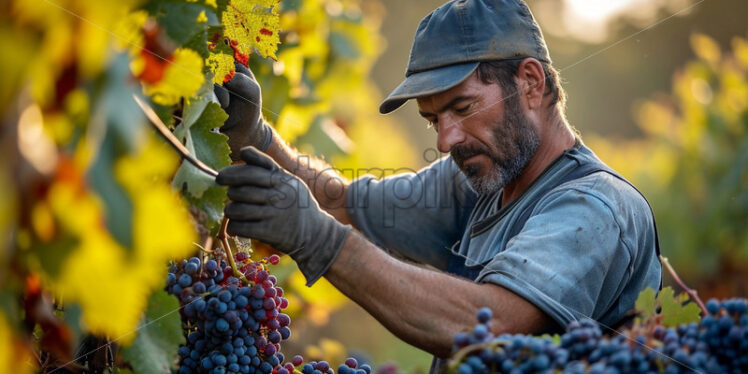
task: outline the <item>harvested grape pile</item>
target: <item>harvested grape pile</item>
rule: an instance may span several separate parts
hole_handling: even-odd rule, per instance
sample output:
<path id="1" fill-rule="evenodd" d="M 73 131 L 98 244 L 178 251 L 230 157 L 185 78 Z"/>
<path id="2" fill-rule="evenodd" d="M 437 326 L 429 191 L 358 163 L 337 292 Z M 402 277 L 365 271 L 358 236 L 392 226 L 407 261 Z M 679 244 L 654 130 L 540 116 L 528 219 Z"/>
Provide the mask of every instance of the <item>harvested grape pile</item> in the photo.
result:
<path id="1" fill-rule="evenodd" d="M 462 374 L 497 373 L 590 373 L 748 373 L 748 318 L 746 298 L 721 301 L 711 300 L 705 305 L 709 313 L 697 323 L 682 324 L 675 327 L 667 328 L 657 323 L 638 324 L 629 329 L 606 336 L 598 324 L 591 320 L 572 322 L 566 332 L 558 338 L 521 335 L 506 335 L 494 336 L 489 332 L 492 316 L 490 309 L 484 308 L 477 313 L 478 323 L 470 333 L 460 333 L 455 336 L 455 354 L 447 370 Z"/>

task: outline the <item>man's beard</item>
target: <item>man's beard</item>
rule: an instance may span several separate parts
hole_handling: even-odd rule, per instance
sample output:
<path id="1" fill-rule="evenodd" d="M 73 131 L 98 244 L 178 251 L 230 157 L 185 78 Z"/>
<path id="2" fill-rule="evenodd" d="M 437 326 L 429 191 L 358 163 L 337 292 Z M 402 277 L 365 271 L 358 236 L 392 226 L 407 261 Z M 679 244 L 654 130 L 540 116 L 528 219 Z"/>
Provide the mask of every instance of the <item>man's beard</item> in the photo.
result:
<path id="1" fill-rule="evenodd" d="M 466 176 L 474 190 L 479 194 L 487 194 L 497 192 L 516 179 L 522 172 L 535 154 L 540 143 L 539 137 L 532 124 L 527 118 L 522 111 L 519 99 L 516 95 L 508 94 L 505 102 L 505 109 L 503 118 L 493 123 L 494 129 L 494 147 L 502 153 L 502 156 L 492 154 L 491 150 L 481 144 L 467 144 L 454 146 L 451 152 L 451 156 Z M 479 154 L 485 155 L 492 160 L 491 169 L 484 175 L 480 176 L 481 165 L 464 166 L 464 161 Z"/>

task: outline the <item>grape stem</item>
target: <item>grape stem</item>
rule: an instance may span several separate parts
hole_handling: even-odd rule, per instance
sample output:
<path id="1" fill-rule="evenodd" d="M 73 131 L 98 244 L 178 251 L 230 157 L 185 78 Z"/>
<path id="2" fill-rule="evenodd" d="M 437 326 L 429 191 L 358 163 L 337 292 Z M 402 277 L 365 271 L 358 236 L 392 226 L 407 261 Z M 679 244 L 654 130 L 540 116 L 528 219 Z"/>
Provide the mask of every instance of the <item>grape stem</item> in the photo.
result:
<path id="1" fill-rule="evenodd" d="M 212 249 L 213 242 L 213 238 L 209 236 L 208 236 L 206 240 L 204 245 L 201 245 L 193 242 L 193 244 L 197 246 L 201 251 L 209 254 L 213 254 L 214 252 Z"/>
<path id="2" fill-rule="evenodd" d="M 473 352 L 482 350 L 488 348 L 494 350 L 501 346 L 505 346 L 511 342 L 504 340 L 494 340 L 486 343 L 469 345 L 459 350 L 453 355 L 447 368 L 447 372 L 452 372 L 456 371 L 457 366 L 462 362 L 465 357 Z"/>
<path id="3" fill-rule="evenodd" d="M 692 289 L 685 285 L 685 284 L 678 275 L 675 270 L 669 262 L 668 258 L 661 255 L 659 257 L 662 264 L 667 270 L 676 283 L 684 290 L 694 302 L 696 302 L 702 311 L 702 315 L 708 315 L 708 312 L 703 302 L 699 297 L 696 290 Z"/>
<path id="4" fill-rule="evenodd" d="M 249 281 L 238 269 L 235 262 L 233 254 L 231 250 L 230 245 L 228 240 L 227 227 L 229 220 L 227 217 L 224 217 L 218 234 L 218 238 L 221 242 L 224 247 L 227 259 L 233 271 L 234 276 L 241 280 L 245 285 L 249 285 Z"/>

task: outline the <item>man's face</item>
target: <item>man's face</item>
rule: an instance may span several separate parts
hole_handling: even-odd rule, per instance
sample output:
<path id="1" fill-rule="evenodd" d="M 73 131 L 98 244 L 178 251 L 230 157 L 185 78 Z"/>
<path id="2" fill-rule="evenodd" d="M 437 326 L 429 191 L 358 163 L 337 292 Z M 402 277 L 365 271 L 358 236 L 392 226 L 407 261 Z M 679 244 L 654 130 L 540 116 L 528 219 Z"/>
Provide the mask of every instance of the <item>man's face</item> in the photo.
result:
<path id="1" fill-rule="evenodd" d="M 441 93 L 417 99 L 421 115 L 433 125 L 438 134 L 437 147 L 442 152 L 449 152 L 458 166 L 468 178 L 473 188 L 480 194 L 492 193 L 500 190 L 519 176 L 535 153 L 540 143 L 539 137 L 534 126 L 525 116 L 521 106 L 519 96 L 513 93 L 502 94 L 501 88 L 497 83 L 485 84 L 474 73 L 461 84 Z"/>

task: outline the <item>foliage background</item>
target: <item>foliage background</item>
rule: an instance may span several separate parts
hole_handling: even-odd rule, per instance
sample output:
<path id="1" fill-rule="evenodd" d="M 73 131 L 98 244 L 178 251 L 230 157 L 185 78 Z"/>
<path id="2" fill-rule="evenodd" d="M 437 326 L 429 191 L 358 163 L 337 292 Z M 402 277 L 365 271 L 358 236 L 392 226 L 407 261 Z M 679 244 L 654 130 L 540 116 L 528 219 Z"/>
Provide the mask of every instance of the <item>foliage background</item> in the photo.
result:
<path id="1" fill-rule="evenodd" d="M 63 290 L 69 294 L 67 316 L 72 328 L 68 339 L 75 341 L 87 330 L 132 340 L 129 334 L 165 273 L 164 260 L 192 253 L 197 235 L 188 223 L 186 204 L 169 190 L 179 160 L 148 130 L 129 94 L 142 91 L 133 78 L 132 58 L 123 57 L 123 42 L 102 26 L 117 25 L 138 2 L 99 3 L 71 0 L 56 2 L 3 1 L 1 5 L 0 41 L 10 56 L 0 59 L 0 70 L 4 75 L 0 91 L 2 161 L 0 171 L 0 372 L 33 368 L 35 340 L 29 338 L 18 304 L 19 292 L 28 292 L 37 279 L 53 296 Z M 742 14 L 748 13 L 748 4 L 739 0 L 710 1 L 658 0 L 606 18 L 604 31 L 579 33 L 565 8 L 573 1 L 531 0 L 529 4 L 544 30 L 555 65 L 560 68 L 569 97 L 568 117 L 590 147 L 642 189 L 656 210 L 663 250 L 684 278 L 704 296 L 748 295 L 748 191 L 748 42 Z M 401 81 L 411 40 L 419 19 L 441 3 L 436 1 L 283 0 L 277 62 L 252 55 L 249 61 L 263 88 L 266 118 L 302 151 L 326 157 L 335 166 L 350 171 L 358 168 L 415 169 L 430 161 L 435 137 L 410 103 L 390 116 L 378 115 L 378 102 Z M 300 352 L 338 362 L 347 354 L 358 353 L 379 364 L 392 359 L 407 371 L 428 371 L 429 356 L 397 340 L 357 306 L 349 303 L 324 281 L 309 290 L 286 258 L 276 273 L 292 297 L 294 336 L 283 352 Z M 85 324 L 77 315 L 83 309 Z M 156 243 L 142 238 L 160 238 Z"/>

